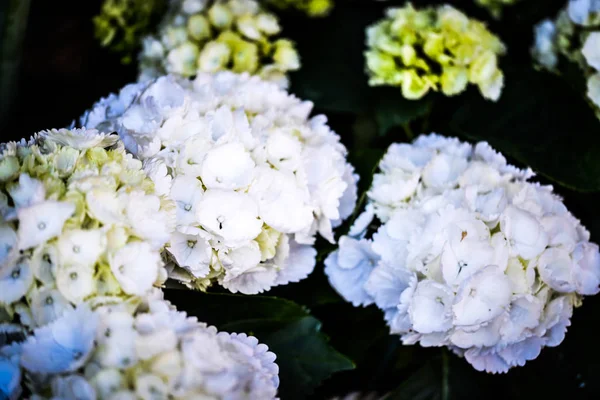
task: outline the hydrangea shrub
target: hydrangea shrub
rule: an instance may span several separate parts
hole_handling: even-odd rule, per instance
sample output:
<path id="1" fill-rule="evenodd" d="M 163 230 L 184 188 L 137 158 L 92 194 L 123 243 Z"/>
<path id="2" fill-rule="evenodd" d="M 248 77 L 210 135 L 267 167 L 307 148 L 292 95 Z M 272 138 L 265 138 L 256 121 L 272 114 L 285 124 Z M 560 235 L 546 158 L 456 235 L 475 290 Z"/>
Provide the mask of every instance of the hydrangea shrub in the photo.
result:
<path id="1" fill-rule="evenodd" d="M 385 18 L 367 29 L 367 45 L 368 49 L 365 53 L 366 65 L 370 86 L 399 86 L 405 99 L 417 100 L 421 98 L 431 91 L 440 91 L 447 96 L 454 96 L 466 90 L 468 84 L 477 85 L 482 95 L 487 99 L 496 101 L 500 96 L 503 85 L 504 76 L 498 65 L 498 59 L 506 50 L 499 38 L 489 31 L 483 23 L 469 17 L 457 9 L 449 5 L 416 9 L 408 2 L 403 8 L 388 8 Z"/>
<path id="2" fill-rule="evenodd" d="M 93 311 L 85 304 L 68 311 L 49 325 L 37 329 L 26 341 L 3 348 L 0 353 L 11 354 L 12 365 L 20 365 L 33 399 L 112 399 L 191 398 L 236 399 L 242 398 L 275 399 L 279 380 L 275 355 L 255 338 L 244 334 L 226 333 L 175 310 L 158 292 L 150 295 L 136 305 L 103 306 Z"/>
<path id="3" fill-rule="evenodd" d="M 140 80 L 155 78 L 166 73 L 176 74 L 186 77 L 194 76 L 199 72 L 211 73 L 223 70 L 230 70 L 237 73 L 248 72 L 287 86 L 287 72 L 300 68 L 300 61 L 294 45 L 290 40 L 278 37 L 281 30 L 277 17 L 272 13 L 261 7 L 256 0 L 229 0 L 208 2 L 201 0 L 174 0 L 160 25 L 156 34 L 143 38 L 143 48 L 140 54 Z"/>
<path id="4" fill-rule="evenodd" d="M 520 170 L 508 164 L 505 158 L 483 141 L 474 145 L 435 135 L 420 136 L 413 144 L 392 144 L 381 161 L 368 194 L 369 202 L 348 235 L 340 239 L 339 248 L 327 258 L 325 271 L 333 287 L 348 301 L 357 306 L 374 304 L 383 311 L 391 333 L 400 335 L 403 343 L 447 347 L 466 358 L 476 369 L 494 373 L 505 372 L 537 357 L 544 346 L 556 346 L 563 341 L 574 308 L 581 304 L 582 296 L 596 294 L 600 289 L 600 253 L 597 245 L 589 241 L 590 234 L 567 209 L 551 187 L 528 181 L 533 175 L 532 170 Z"/>
<path id="5" fill-rule="evenodd" d="M 3 145 L 0 160 L 0 211 L 3 219 L 0 231 L 1 249 L 0 306 L 8 316 L 18 315 L 21 323 L 30 327 L 46 325 L 82 302 L 93 306 L 124 301 L 132 297 L 143 295 L 166 280 L 167 274 L 161 259 L 161 251 L 175 227 L 175 204 L 155 192 L 155 187 L 142 168 L 142 163 L 127 153 L 116 135 L 106 135 L 93 130 L 60 130 L 42 131 L 29 141 L 14 142 Z"/>
<path id="6" fill-rule="evenodd" d="M 155 183 L 158 193 L 166 195 L 177 204 L 176 232 L 170 237 L 167 251 L 173 262 L 171 276 L 193 287 L 204 289 L 215 282 L 235 293 L 256 294 L 274 286 L 300 281 L 314 269 L 316 253 L 313 245 L 317 234 L 334 243 L 333 228 L 352 213 L 356 199 L 356 176 L 346 158 L 346 150 L 335 133 L 327 126 L 325 117 L 321 115 L 309 118 L 313 103 L 300 101 L 275 85 L 250 76 L 224 72 L 215 75 L 201 74 L 193 81 L 165 76 L 150 82 L 125 86 L 118 95 L 112 95 L 96 104 L 80 121 L 84 126 L 118 132 L 131 152 L 144 163 L 144 168 Z"/>

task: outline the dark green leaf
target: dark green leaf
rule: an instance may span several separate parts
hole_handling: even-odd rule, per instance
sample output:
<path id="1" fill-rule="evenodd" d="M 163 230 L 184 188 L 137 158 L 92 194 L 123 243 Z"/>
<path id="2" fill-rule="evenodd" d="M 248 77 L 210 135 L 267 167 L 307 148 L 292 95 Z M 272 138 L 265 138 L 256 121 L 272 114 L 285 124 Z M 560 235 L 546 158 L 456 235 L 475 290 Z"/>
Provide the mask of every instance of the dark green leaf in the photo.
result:
<path id="1" fill-rule="evenodd" d="M 373 90 L 377 97 L 374 113 L 377 122 L 379 135 L 383 136 L 392 128 L 401 127 L 420 117 L 422 117 L 428 114 L 432 105 L 432 100 L 431 95 L 419 100 L 408 100 L 403 97 L 399 88 L 378 88 Z"/>
<path id="2" fill-rule="evenodd" d="M 22 44 L 25 36 L 30 5 L 30 0 L 8 0 L 0 3 L 0 127 L 4 127 L 4 118 L 8 117 L 13 98 L 16 94 L 22 49 Z"/>
<path id="3" fill-rule="evenodd" d="M 280 383 L 279 396 L 284 399 L 303 399 L 333 373 L 354 368 L 352 362 L 329 345 L 327 337 L 320 332 L 321 322 L 310 315 L 306 309 L 291 301 L 273 297 L 224 294 L 210 294 L 181 290 L 166 290 L 166 297 L 180 309 L 204 322 L 217 326 L 219 330 L 231 332 L 243 332 L 254 335 L 277 355 L 277 363 L 280 368 Z"/>
<path id="4" fill-rule="evenodd" d="M 302 59 L 302 68 L 291 75 L 291 91 L 300 97 L 314 101 L 318 108 L 330 111 L 357 112 L 371 108 L 371 94 L 364 68 L 363 54 L 365 39 L 365 27 L 383 16 L 381 7 L 374 7 L 366 3 L 358 3 L 350 7 L 336 7 L 328 18 L 310 20 L 296 19 L 283 19 L 282 24 L 285 28 L 285 34 L 295 41 Z"/>
<path id="5" fill-rule="evenodd" d="M 428 362 L 406 379 L 395 389 L 384 397 L 384 400 L 442 400 L 441 376 L 440 372 L 433 362 Z"/>
<path id="6" fill-rule="evenodd" d="M 518 68 L 507 72 L 507 85 L 499 101 L 495 103 L 483 100 L 479 94 L 471 92 L 463 104 L 452 117 L 451 126 L 455 133 L 472 140 L 485 140 L 498 150 L 553 181 L 575 190 L 588 192 L 600 191 L 600 123 L 580 94 L 574 92 L 561 80 L 549 74 L 536 72 L 528 68 Z"/>

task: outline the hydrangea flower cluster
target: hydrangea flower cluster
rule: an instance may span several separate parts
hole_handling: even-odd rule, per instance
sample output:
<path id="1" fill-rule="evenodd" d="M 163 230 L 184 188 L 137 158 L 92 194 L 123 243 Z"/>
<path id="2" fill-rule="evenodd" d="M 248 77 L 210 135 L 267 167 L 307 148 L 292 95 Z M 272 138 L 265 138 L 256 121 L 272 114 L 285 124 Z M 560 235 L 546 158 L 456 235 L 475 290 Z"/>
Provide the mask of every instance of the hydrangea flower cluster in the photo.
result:
<path id="1" fill-rule="evenodd" d="M 356 199 L 356 176 L 346 160 L 346 150 L 321 114 L 308 119 L 313 103 L 300 101 L 275 85 L 250 76 L 223 72 L 215 75 L 201 74 L 193 81 L 164 76 L 151 82 L 125 86 L 118 95 L 112 95 L 96 104 L 81 120 L 81 125 L 118 132 L 131 152 L 143 161 L 145 169 L 154 181 L 159 193 L 168 195 L 177 205 L 177 226 L 167 250 L 174 263 L 170 276 L 202 290 L 215 281 L 231 291 L 253 294 L 305 278 L 314 269 L 316 252 L 313 246 L 316 233 L 333 243 L 333 228 L 352 213 Z"/>
<path id="2" fill-rule="evenodd" d="M 225 0 L 221 1 L 189 0 L 172 0 L 169 11 L 160 25 L 157 35 L 143 38 L 143 49 L 140 55 L 140 81 L 151 79 L 167 73 L 190 77 L 199 72 L 214 72 L 224 70 L 231 70 L 238 73 L 247 72 L 278 83 L 283 86 L 287 85 L 286 72 L 296 70 L 301 66 L 293 41 L 277 37 L 281 30 L 276 16 L 265 10 L 254 0 Z"/>
<path id="3" fill-rule="evenodd" d="M 153 22 L 158 15 L 162 14 L 165 2 L 161 0 L 104 0 L 100 14 L 93 18 L 95 30 L 95 36 L 100 42 L 102 46 L 106 47 L 115 52 L 123 54 L 122 62 L 127 64 L 132 61 L 132 54 L 140 44 L 141 37 L 149 33 Z"/>
<path id="4" fill-rule="evenodd" d="M 334 0 L 268 0 L 268 3 L 279 9 L 287 9 L 291 8 L 299 10 L 311 17 L 322 17 L 328 15 L 334 5 Z"/>
<path id="5" fill-rule="evenodd" d="M 339 248 L 325 260 L 326 272 L 333 287 L 346 299 L 356 306 L 374 304 L 383 310 L 392 334 L 399 334 L 404 344 L 419 343 L 423 346 L 446 346 L 465 357 L 476 369 L 494 373 L 503 372 L 537 357 L 544 346 L 557 346 L 564 338 L 574 307 L 581 305 L 581 296 L 597 294 L 600 282 L 600 253 L 597 245 L 589 242 L 590 234 L 567 209 L 552 188 L 527 181 L 533 174 L 531 170 L 520 170 L 510 165 L 484 141 L 473 146 L 454 139 L 429 135 L 420 137 L 412 144 L 392 144 L 380 164 L 380 171 L 374 177 L 366 210 L 356 221 L 349 234 L 340 239 Z M 376 215 L 381 223 L 375 233 L 369 226 Z"/>
<path id="6" fill-rule="evenodd" d="M 33 327 L 45 325 L 80 303 L 87 302 L 93 305 L 123 301 L 130 296 L 141 296 L 167 279 L 161 258 L 161 251 L 175 228 L 175 204 L 155 193 L 153 184 L 142 169 L 142 163 L 126 153 L 122 143 L 117 143 L 118 136 L 101 134 L 94 130 L 60 130 L 42 131 L 29 142 L 9 143 L 3 146 L 0 158 L 0 213 L 2 217 L 0 228 L 0 307 L 10 316 L 18 314 L 23 325 Z"/>
<path id="7" fill-rule="evenodd" d="M 105 306 L 93 311 L 85 304 L 66 312 L 54 322 L 36 330 L 26 341 L 0 349 L 7 367 L 17 372 L 21 366 L 33 399 L 156 399 L 179 398 L 234 399 L 250 398 L 267 400 L 275 398 L 279 381 L 275 355 L 251 336 L 221 332 L 179 312 L 161 298 L 160 292 L 135 304 L 122 304 L 115 306 Z M 10 381 L 18 381 L 18 374 L 13 374 Z"/>
<path id="8" fill-rule="evenodd" d="M 554 21 L 549 19 L 540 22 L 535 28 L 535 40 L 532 50 L 532 54 L 538 67 L 554 72 L 559 73 L 561 57 L 578 65 L 587 84 L 587 97 L 600 119 L 600 30 L 597 26 L 600 22 L 600 2 L 591 0 L 570 0 L 566 8 L 562 10 Z"/>
<path id="9" fill-rule="evenodd" d="M 499 98 L 503 85 L 503 74 L 498 65 L 498 57 L 505 52 L 505 48 L 499 38 L 490 32 L 483 23 L 468 17 L 460 11 L 448 5 L 417 10 L 409 3 L 402 8 L 391 8 L 387 10 L 387 18 L 375 24 L 367 29 L 367 43 L 368 49 L 365 53 L 367 71 L 370 77 L 369 85 L 387 85 L 401 87 L 403 96 L 408 99 L 420 99 L 431 90 L 441 90 L 444 95 L 450 96 L 456 95 L 464 91 L 469 83 L 477 85 L 484 98 L 495 101 Z"/>

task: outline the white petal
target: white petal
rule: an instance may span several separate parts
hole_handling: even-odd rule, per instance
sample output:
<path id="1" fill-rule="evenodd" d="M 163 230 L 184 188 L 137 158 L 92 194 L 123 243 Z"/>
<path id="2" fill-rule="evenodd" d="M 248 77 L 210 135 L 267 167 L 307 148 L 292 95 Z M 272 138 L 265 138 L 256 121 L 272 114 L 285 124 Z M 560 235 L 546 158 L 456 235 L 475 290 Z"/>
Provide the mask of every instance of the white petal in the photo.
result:
<path id="1" fill-rule="evenodd" d="M 595 73 L 588 78 L 587 83 L 587 94 L 588 98 L 592 101 L 595 106 L 600 106 L 600 73 Z"/>
<path id="2" fill-rule="evenodd" d="M 56 284 L 59 291 L 66 299 L 76 304 L 81 302 L 96 291 L 96 283 L 94 277 L 94 270 L 92 266 L 88 266 L 75 264 L 76 265 L 61 265 L 57 268 L 56 277 Z"/>
<path id="3" fill-rule="evenodd" d="M 115 192 L 109 189 L 99 187 L 87 192 L 86 193 L 86 200 L 88 211 L 93 218 L 107 225 L 120 223 L 123 219 L 123 212 L 125 204 L 119 201 Z"/>
<path id="4" fill-rule="evenodd" d="M 134 191 L 120 197 L 121 201 L 126 202 L 125 212 L 133 231 L 135 235 L 150 242 L 154 248 L 162 248 L 169 238 L 172 228 L 172 222 L 171 215 L 161 208 L 161 200 L 158 196 L 152 195 L 147 195 L 141 191 Z"/>
<path id="5" fill-rule="evenodd" d="M 546 247 L 548 243 L 548 237 L 545 231 L 533 214 L 513 206 L 509 206 L 505 210 L 501 217 L 501 229 L 508 240 L 512 255 L 521 257 L 527 260 L 532 259 L 541 253 Z"/>
<path id="6" fill-rule="evenodd" d="M 356 264 L 354 268 L 344 268 L 340 267 L 339 259 L 341 250 L 341 246 L 339 250 L 335 251 L 328 256 L 325 261 L 325 269 L 324 271 L 327 276 L 332 287 L 345 299 L 350 302 L 356 307 L 360 305 L 366 306 L 374 302 L 371 296 L 365 291 L 364 286 L 370 274 L 375 266 L 369 262 L 363 262 Z"/>
<path id="7" fill-rule="evenodd" d="M 43 184 L 39 180 L 31 178 L 28 174 L 21 173 L 19 177 L 19 184 L 9 188 L 8 191 L 13 201 L 16 208 L 28 207 L 41 202 L 45 199 L 45 189 Z"/>
<path id="8" fill-rule="evenodd" d="M 241 143 L 228 143 L 213 148 L 206 154 L 201 171 L 202 181 L 208 189 L 222 189 L 235 190 L 247 187 L 250 183 L 253 177 L 253 171 L 255 164 L 250 155 Z"/>
<path id="9" fill-rule="evenodd" d="M 225 254 L 220 254 L 221 261 L 226 271 L 226 274 L 225 281 L 238 276 L 258 266 L 261 260 L 261 254 L 259 246 L 256 241 L 252 241 L 247 245 L 230 250 Z"/>
<path id="10" fill-rule="evenodd" d="M 554 247 L 560 246 L 569 251 L 572 251 L 579 240 L 579 234 L 577 230 L 577 225 L 574 219 L 567 214 L 559 216 L 557 215 L 546 216 L 541 219 L 541 223 L 548 235 L 548 245 Z"/>
<path id="11" fill-rule="evenodd" d="M 142 399 L 159 398 L 168 398 L 169 394 L 169 389 L 165 382 L 156 375 L 146 374 L 141 374 L 136 377 L 135 384 L 137 397 Z"/>
<path id="12" fill-rule="evenodd" d="M 477 348 L 475 347 L 466 351 L 464 355 L 467 361 L 477 370 L 495 374 L 498 373 L 506 373 L 510 368 L 506 361 L 496 353 L 494 349 Z"/>
<path id="13" fill-rule="evenodd" d="M 314 270 L 316 263 L 316 259 L 317 253 L 316 249 L 312 246 L 298 244 L 295 240 L 290 240 L 290 246 L 289 255 L 282 265 L 282 269 L 278 272 L 276 281 L 275 282 L 276 285 L 284 285 L 293 282 L 298 282 L 301 280 L 306 278 Z"/>
<path id="14" fill-rule="evenodd" d="M 531 337 L 520 342 L 511 344 L 503 349 L 498 351 L 498 355 L 504 359 L 511 367 L 516 366 L 524 366 L 527 361 L 532 360 L 538 357 L 544 344 L 544 340 L 541 338 L 535 337 Z"/>
<path id="15" fill-rule="evenodd" d="M 78 229 L 74 230 L 70 230 L 61 235 L 57 243 L 57 247 L 60 265 L 79 265 L 89 267 L 94 266 L 99 260 L 100 255 L 103 253 L 106 247 L 106 236 L 100 229 L 92 230 L 87 230 Z"/>
<path id="16" fill-rule="evenodd" d="M 499 315 L 507 309 L 510 303 L 511 294 L 510 281 L 502 271 L 496 266 L 488 266 L 473 275 L 462 283 L 459 289 L 452 308 L 454 324 L 458 326 L 475 326 L 490 321 Z"/>
<path id="17" fill-rule="evenodd" d="M 205 240 L 199 237 L 191 235 L 187 235 L 176 232 L 171 237 L 169 251 L 175 258 L 179 266 L 187 270 L 197 278 L 203 278 L 209 273 L 212 256 L 212 249 L 209 243 Z"/>
<path id="18" fill-rule="evenodd" d="M 503 316 L 499 316 L 487 325 L 481 327 L 473 331 L 465 330 L 458 328 L 453 331 L 450 337 L 451 343 L 456 346 L 465 349 L 489 346 L 493 346 L 497 344 L 500 339 L 500 335 L 499 328 L 502 324 L 503 320 Z"/>
<path id="19" fill-rule="evenodd" d="M 233 293 L 237 293 L 238 291 L 244 294 L 257 294 L 269 289 L 274 285 L 277 277 L 277 271 L 273 268 L 264 267 L 259 265 L 229 280 L 222 282 L 223 287 L 229 290 Z"/>
<path id="20" fill-rule="evenodd" d="M 81 306 L 73 311 L 69 311 L 50 325 L 35 330 L 34 334 L 23 344 L 21 362 L 24 368 L 32 372 L 51 373 L 62 373 L 74 371 L 81 367 L 86 361 L 92 351 L 99 317 L 86 306 Z"/>
<path id="21" fill-rule="evenodd" d="M 43 326 L 54 321 L 60 317 L 66 312 L 73 309 L 72 305 L 69 302 L 58 290 L 46 287 L 42 287 L 41 289 L 33 291 L 31 298 L 31 302 L 30 306 L 33 317 L 37 326 Z"/>
<path id="22" fill-rule="evenodd" d="M 509 258 L 508 267 L 506 271 L 506 274 L 511 283 L 511 288 L 512 292 L 517 294 L 522 293 L 531 293 L 535 277 L 535 269 L 531 265 L 527 269 L 518 258 Z"/>
<path id="23" fill-rule="evenodd" d="M 379 229 L 373 236 L 373 251 L 381 256 L 382 260 L 395 267 L 406 268 L 406 260 L 408 256 L 408 244 L 411 237 L 424 223 L 424 216 L 418 211 L 400 209 L 395 211 L 389 220 L 383 225 Z"/>
<path id="24" fill-rule="evenodd" d="M 92 378 L 92 382 L 97 391 L 100 398 L 115 398 L 113 396 L 116 390 L 124 385 L 124 378 L 121 374 L 117 369 L 102 369 Z"/>
<path id="25" fill-rule="evenodd" d="M 196 214 L 198 205 L 204 192 L 198 179 L 184 175 L 180 175 L 174 179 L 170 193 L 170 198 L 175 201 L 177 207 L 176 212 L 177 227 L 184 226 L 193 225 L 197 224 Z"/>
<path id="26" fill-rule="evenodd" d="M 571 325 L 570 321 L 573 311 L 573 301 L 571 296 L 567 295 L 556 298 L 551 301 L 546 305 L 543 318 L 539 327 L 538 328 L 539 334 L 544 336 L 546 339 L 546 346 L 553 347 L 559 345 L 564 339 L 567 327 Z"/>
<path id="27" fill-rule="evenodd" d="M 77 375 L 71 375 L 67 376 L 57 376 L 51 381 L 52 393 L 55 398 L 86 400 L 96 400 L 96 394 L 94 388 L 87 381 L 84 377 Z"/>
<path id="28" fill-rule="evenodd" d="M 349 231 L 348 235 L 352 237 L 362 238 L 375 216 L 374 208 L 372 203 L 368 203 L 365 209 L 355 220 Z"/>
<path id="29" fill-rule="evenodd" d="M 342 177 L 347 186 L 339 200 L 339 218 L 333 222 L 334 227 L 341 225 L 342 221 L 349 217 L 355 209 L 358 200 L 357 185 L 359 178 L 358 174 L 354 174 L 354 167 L 346 163 L 344 173 Z"/>
<path id="30" fill-rule="evenodd" d="M 494 223 L 496 222 L 504 210 L 508 203 L 507 197 L 503 188 L 497 188 L 487 193 L 477 193 L 477 187 L 475 186 L 466 187 L 465 194 L 472 210 L 480 214 L 480 216 L 485 222 Z"/>
<path id="31" fill-rule="evenodd" d="M 33 283 L 34 277 L 30 265 L 30 261 L 26 258 L 20 258 L 15 264 L 2 266 L 0 273 L 0 302 L 6 304 L 10 304 L 18 300 L 25 295 Z"/>
<path id="32" fill-rule="evenodd" d="M 526 331 L 537 327 L 540 321 L 542 315 L 543 305 L 539 299 L 530 295 L 516 297 L 511 303 L 511 306 L 506 319 L 500 329 L 501 336 L 505 342 L 516 342 L 522 340 Z"/>
<path id="33" fill-rule="evenodd" d="M 150 179 L 154 182 L 155 186 L 155 193 L 160 196 L 164 195 L 168 195 L 170 192 L 172 181 L 172 177 L 169 175 L 167 167 L 164 161 L 160 159 L 156 158 L 154 159 L 144 160 L 144 170 Z"/>
<path id="34" fill-rule="evenodd" d="M 600 70 L 600 32 L 591 32 L 588 36 L 581 50 L 582 53 L 588 64 L 596 70 Z"/>
<path id="35" fill-rule="evenodd" d="M 19 249 L 27 249 L 41 244 L 54 237 L 59 235 L 66 220 L 72 215 L 75 210 L 75 206 L 71 203 L 51 201 L 45 201 L 17 211 L 19 220 L 19 227 L 18 231 L 19 243 Z"/>
<path id="36" fill-rule="evenodd" d="M 338 264 L 340 268 L 347 269 L 351 269 L 359 267 L 364 263 L 370 264 L 373 268 L 379 259 L 378 255 L 372 251 L 372 242 L 368 240 L 364 239 L 359 240 L 353 239 L 347 236 L 342 236 L 339 241 L 339 247 Z"/>
<path id="37" fill-rule="evenodd" d="M 162 266 L 162 262 L 158 252 L 154 251 L 147 242 L 136 242 L 129 243 L 109 258 L 109 262 L 111 270 L 125 293 L 133 295 L 142 295 L 150 290 L 158 277 L 159 270 Z"/>
<path id="38" fill-rule="evenodd" d="M 10 225 L 6 224 L 0 224 L 0 264 L 3 264 L 12 254 L 16 252 L 17 246 L 17 235 L 14 229 Z"/>
<path id="39" fill-rule="evenodd" d="M 422 178 L 424 184 L 431 187 L 443 189 L 454 186 L 459 177 L 467 167 L 468 162 L 465 158 L 457 157 L 447 154 L 437 154 L 424 168 Z"/>
<path id="40" fill-rule="evenodd" d="M 576 246 L 572 254 L 574 265 L 573 276 L 577 292 L 584 295 L 592 295 L 597 294 L 600 290 L 600 255 L 598 245 L 593 243 L 583 242 Z"/>
<path id="41" fill-rule="evenodd" d="M 239 244 L 242 244 L 255 238 L 259 235 L 263 224 L 259 217 L 257 204 L 247 194 L 235 192 L 227 192 L 219 190 L 207 190 L 199 203 L 197 211 L 197 218 L 203 228 L 223 239 L 224 245 L 233 247 Z"/>
<path id="42" fill-rule="evenodd" d="M 367 293 L 371 295 L 375 301 L 376 305 L 380 308 L 384 310 L 388 308 L 397 307 L 400 303 L 400 299 L 402 294 L 409 286 L 416 275 L 408 270 L 393 268 L 384 263 L 379 263 L 379 265 L 373 270 L 364 286 Z"/>
<path id="43" fill-rule="evenodd" d="M 559 292 L 572 292 L 576 290 L 574 275 L 574 262 L 567 251 L 559 248 L 547 248 L 540 256 L 536 263 L 538 271 L 542 280 L 552 288 Z"/>
<path id="44" fill-rule="evenodd" d="M 489 241 L 485 241 L 469 238 L 467 233 L 456 226 L 448 229 L 448 234 L 451 238 L 445 245 L 441 255 L 441 264 L 443 276 L 446 283 L 454 287 L 458 287 L 463 281 L 488 265 L 494 264 L 495 258 L 495 252 Z"/>
<path id="45" fill-rule="evenodd" d="M 308 199 L 305 192 L 300 189 L 297 184 L 293 173 L 286 173 L 265 167 L 257 169 L 256 179 L 249 192 L 258 204 L 260 217 L 264 220 L 266 224 L 283 233 L 295 233 L 301 231 L 311 225 L 313 221 L 313 209 L 308 203 Z"/>
<path id="46" fill-rule="evenodd" d="M 450 313 L 452 304 L 454 297 L 454 293 L 446 286 L 430 280 L 424 280 L 419 282 L 415 291 L 408 310 L 415 331 L 422 333 L 444 332 L 448 330 L 452 327 L 452 321 Z"/>

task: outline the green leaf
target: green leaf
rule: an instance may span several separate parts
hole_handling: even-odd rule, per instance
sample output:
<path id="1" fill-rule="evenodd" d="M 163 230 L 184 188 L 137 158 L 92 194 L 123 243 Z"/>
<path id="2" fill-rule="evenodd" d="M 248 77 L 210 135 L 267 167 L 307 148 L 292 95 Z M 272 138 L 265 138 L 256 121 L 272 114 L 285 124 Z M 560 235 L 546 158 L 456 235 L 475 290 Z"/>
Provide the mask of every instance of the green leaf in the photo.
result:
<path id="1" fill-rule="evenodd" d="M 375 105 L 374 115 L 378 126 L 378 132 L 380 136 L 385 135 L 392 128 L 402 127 L 418 118 L 422 117 L 428 114 L 432 106 L 432 97 L 428 96 L 419 100 L 408 100 L 403 97 L 399 88 L 378 88 L 373 90 L 377 98 Z"/>
<path id="2" fill-rule="evenodd" d="M 372 2 L 355 3 L 350 7 L 336 7 L 328 18 L 314 19 L 307 23 L 305 19 L 285 18 L 281 21 L 286 35 L 295 41 L 301 58 L 302 66 L 300 70 L 291 74 L 291 91 L 301 98 L 314 101 L 318 109 L 342 112 L 359 112 L 370 108 L 372 96 L 365 71 L 363 53 L 366 27 L 383 16 L 382 6 L 373 7 Z"/>
<path id="3" fill-rule="evenodd" d="M 22 46 L 25 37 L 30 5 L 30 0 L 8 0 L 0 4 L 0 107 L 0 127 L 3 127 L 11 107 L 13 98 L 17 92 L 18 74 L 19 76 Z"/>
<path id="4" fill-rule="evenodd" d="M 321 323 L 304 308 L 291 301 L 273 297 L 224 294 L 211 294 L 181 290 L 166 290 L 164 295 L 180 309 L 208 324 L 215 325 L 219 330 L 231 332 L 243 332 L 254 335 L 277 355 L 277 363 L 280 369 L 280 381 L 279 396 L 284 399 L 303 399 L 333 373 L 354 368 L 353 363 L 329 345 L 327 337 L 321 333 Z"/>
<path id="5" fill-rule="evenodd" d="M 580 93 L 575 93 L 557 77 L 545 73 L 535 72 L 530 68 L 520 67 L 507 71 L 506 86 L 499 101 L 495 103 L 483 100 L 479 94 L 472 91 L 451 118 L 451 127 L 454 133 L 472 140 L 486 140 L 499 151 L 548 178 L 568 188 L 585 192 L 600 191 L 600 123 Z"/>
<path id="6" fill-rule="evenodd" d="M 440 382 L 440 374 L 433 362 L 428 362 L 406 379 L 395 389 L 384 397 L 383 400 L 442 400 L 442 392 Z"/>

